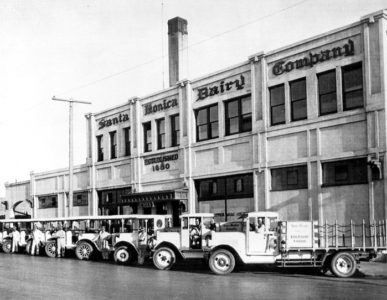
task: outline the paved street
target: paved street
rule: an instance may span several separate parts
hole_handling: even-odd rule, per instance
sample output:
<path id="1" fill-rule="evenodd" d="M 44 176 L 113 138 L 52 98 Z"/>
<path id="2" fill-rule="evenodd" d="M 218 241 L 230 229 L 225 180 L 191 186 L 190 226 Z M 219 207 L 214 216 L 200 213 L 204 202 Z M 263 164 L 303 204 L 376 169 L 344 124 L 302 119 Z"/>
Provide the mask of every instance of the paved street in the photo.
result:
<path id="1" fill-rule="evenodd" d="M 61 259 L 52 259 L 45 257 L 32 257 L 25 255 L 7 255 L 0 252 L 0 299 L 42 299 L 53 297 L 60 299 L 211 299 L 330 299 L 385 299 L 387 292 L 387 275 L 375 274 L 371 276 L 359 274 L 356 278 L 344 279 L 338 279 L 332 276 L 324 276 L 311 272 L 292 271 L 281 272 L 254 267 L 243 268 L 227 276 L 217 276 L 210 273 L 206 266 L 198 265 L 192 270 L 191 265 L 186 263 L 171 271 L 156 271 L 151 264 L 133 267 L 119 266 L 109 262 L 95 261 L 80 261 L 71 258 Z M 371 270 L 372 266 L 364 265 L 366 270 Z"/>

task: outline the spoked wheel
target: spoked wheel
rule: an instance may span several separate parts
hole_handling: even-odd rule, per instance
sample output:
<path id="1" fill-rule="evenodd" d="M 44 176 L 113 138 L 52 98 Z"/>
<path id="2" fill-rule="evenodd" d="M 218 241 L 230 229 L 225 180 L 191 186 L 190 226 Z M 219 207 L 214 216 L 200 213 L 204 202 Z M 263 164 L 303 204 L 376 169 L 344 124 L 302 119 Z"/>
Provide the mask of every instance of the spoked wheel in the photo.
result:
<path id="1" fill-rule="evenodd" d="M 130 264 L 132 260 L 132 255 L 128 247 L 124 246 L 121 246 L 117 248 L 114 253 L 114 259 L 116 263 L 123 264 Z"/>
<path id="2" fill-rule="evenodd" d="M 330 268 L 333 274 L 337 277 L 345 278 L 353 276 L 356 271 L 357 268 L 357 264 L 355 259 L 350 253 L 344 252 L 339 252 L 333 256 L 331 263 L 331 268 Z"/>
<path id="3" fill-rule="evenodd" d="M 57 253 L 57 243 L 54 241 L 50 241 L 46 244 L 45 248 L 45 252 L 48 257 L 55 258 Z"/>
<path id="4" fill-rule="evenodd" d="M 5 240 L 2 245 L 2 249 L 4 252 L 5 253 L 11 253 L 12 247 L 12 241 L 10 240 Z"/>
<path id="5" fill-rule="evenodd" d="M 210 268 L 215 274 L 220 275 L 224 275 L 230 273 L 234 270 L 235 266 L 235 260 L 234 256 L 230 251 L 223 249 L 219 249 L 214 252 L 210 257 L 209 262 L 209 266 Z"/>
<path id="6" fill-rule="evenodd" d="M 75 252 L 78 259 L 83 260 L 88 260 L 90 259 L 93 252 L 93 247 L 87 242 L 80 242 L 77 246 Z"/>
<path id="7" fill-rule="evenodd" d="M 156 268 L 160 270 L 169 270 L 174 264 L 176 260 L 176 258 L 175 254 L 173 250 L 167 247 L 163 247 L 158 249 L 157 249 L 153 255 L 153 262 Z"/>

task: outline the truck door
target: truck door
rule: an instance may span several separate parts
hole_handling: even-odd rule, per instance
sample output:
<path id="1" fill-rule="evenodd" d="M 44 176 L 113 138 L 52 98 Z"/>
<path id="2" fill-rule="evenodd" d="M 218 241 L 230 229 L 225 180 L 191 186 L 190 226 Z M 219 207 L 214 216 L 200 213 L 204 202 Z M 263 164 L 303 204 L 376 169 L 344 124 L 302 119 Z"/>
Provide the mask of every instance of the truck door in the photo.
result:
<path id="1" fill-rule="evenodd" d="M 189 237 L 190 239 L 189 232 L 189 219 L 188 217 L 184 217 L 182 218 L 181 219 L 181 244 L 182 250 L 188 250 L 189 248 Z"/>
<path id="2" fill-rule="evenodd" d="M 264 218 L 251 217 L 248 219 L 248 223 L 246 227 L 247 235 L 247 254 L 266 254 L 267 244 L 267 236 L 268 238 L 266 227 L 264 223 Z M 261 219 L 260 221 L 257 219 Z"/>

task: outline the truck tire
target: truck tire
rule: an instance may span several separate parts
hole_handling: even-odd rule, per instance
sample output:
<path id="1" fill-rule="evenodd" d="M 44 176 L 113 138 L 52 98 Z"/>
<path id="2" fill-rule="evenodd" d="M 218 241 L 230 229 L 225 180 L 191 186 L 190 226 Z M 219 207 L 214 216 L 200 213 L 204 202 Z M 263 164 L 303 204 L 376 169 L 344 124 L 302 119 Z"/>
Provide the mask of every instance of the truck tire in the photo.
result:
<path id="1" fill-rule="evenodd" d="M 153 262 L 156 268 L 160 270 L 167 270 L 171 269 L 174 264 L 176 260 L 176 256 L 173 250 L 167 247 L 162 247 L 158 249 L 157 249 L 153 255 Z"/>
<path id="2" fill-rule="evenodd" d="M 225 249 L 219 249 L 212 253 L 209 259 L 209 266 L 212 271 L 213 272 L 218 275 L 225 275 L 230 273 L 234 270 L 235 266 L 235 258 L 233 254 L 229 251 Z"/>
<path id="3" fill-rule="evenodd" d="M 80 242 L 76 247 L 75 251 L 76 255 L 79 260 L 89 260 L 91 257 L 93 252 L 93 248 L 91 244 L 87 242 L 83 241 L 84 242 Z"/>
<path id="4" fill-rule="evenodd" d="M 56 241 L 50 241 L 46 243 L 45 248 L 45 252 L 47 256 L 51 258 L 55 258 L 57 254 L 57 245 Z"/>
<path id="5" fill-rule="evenodd" d="M 353 276 L 356 271 L 357 267 L 357 264 L 355 258 L 350 253 L 346 252 L 338 252 L 333 256 L 330 267 L 331 272 L 337 277 L 343 278 L 347 278 Z"/>
<path id="6" fill-rule="evenodd" d="M 8 254 L 11 253 L 12 247 L 12 241 L 10 240 L 5 240 L 2 245 L 2 248 L 3 252 Z"/>
<path id="7" fill-rule="evenodd" d="M 133 256 L 131 252 L 128 248 L 127 246 L 121 246 L 117 248 L 114 253 L 114 259 L 116 263 L 121 264 L 129 264 L 132 262 L 133 258 Z"/>

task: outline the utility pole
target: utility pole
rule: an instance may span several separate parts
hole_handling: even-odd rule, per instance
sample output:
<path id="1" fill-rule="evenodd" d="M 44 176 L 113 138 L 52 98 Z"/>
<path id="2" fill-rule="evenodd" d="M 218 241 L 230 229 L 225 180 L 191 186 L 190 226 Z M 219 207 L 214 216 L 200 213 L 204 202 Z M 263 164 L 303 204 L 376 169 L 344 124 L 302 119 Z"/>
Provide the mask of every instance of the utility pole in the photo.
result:
<path id="1" fill-rule="evenodd" d="M 68 102 L 69 104 L 69 210 L 68 214 L 70 217 L 72 213 L 73 203 L 73 103 L 88 104 L 93 104 L 90 102 L 82 101 L 71 99 L 63 99 L 57 98 L 53 95 L 52 100 L 57 101 Z M 65 205 L 65 211 L 66 212 L 66 207 Z M 65 215 L 66 216 L 67 214 L 65 213 Z"/>

